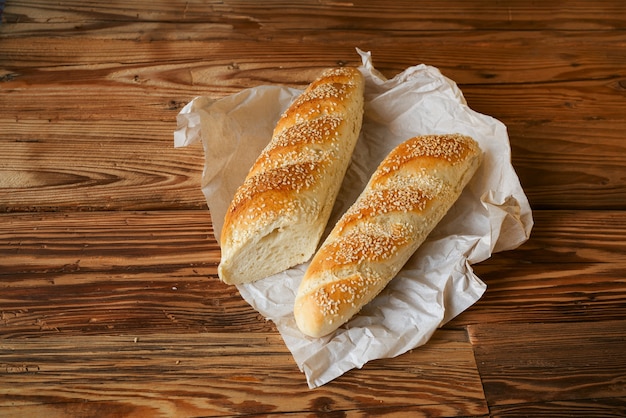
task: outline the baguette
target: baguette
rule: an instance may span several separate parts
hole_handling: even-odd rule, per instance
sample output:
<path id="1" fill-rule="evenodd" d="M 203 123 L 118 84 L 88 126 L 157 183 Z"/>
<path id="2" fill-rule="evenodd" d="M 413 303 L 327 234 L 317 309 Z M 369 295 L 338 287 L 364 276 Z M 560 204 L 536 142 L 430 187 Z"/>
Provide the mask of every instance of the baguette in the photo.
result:
<path id="1" fill-rule="evenodd" d="M 377 295 L 396 275 L 454 203 L 479 166 L 482 158 L 479 146 L 472 138 L 457 134 L 414 137 L 397 146 L 381 163 L 356 201 L 341 218 L 313 258 L 298 289 L 294 306 L 295 321 L 302 333 L 311 337 L 321 337 L 334 331 L 346 322 Z"/>
<path id="2" fill-rule="evenodd" d="M 281 116 L 273 132 L 272 139 L 251 168 L 244 182 L 238 189 L 227 211 L 220 239 L 221 253 L 218 275 L 223 282 L 230 284 L 250 283 L 308 261 L 316 250 L 328 220 L 356 144 L 362 124 L 364 80 L 362 74 L 354 67 L 327 69 L 299 96 Z"/>

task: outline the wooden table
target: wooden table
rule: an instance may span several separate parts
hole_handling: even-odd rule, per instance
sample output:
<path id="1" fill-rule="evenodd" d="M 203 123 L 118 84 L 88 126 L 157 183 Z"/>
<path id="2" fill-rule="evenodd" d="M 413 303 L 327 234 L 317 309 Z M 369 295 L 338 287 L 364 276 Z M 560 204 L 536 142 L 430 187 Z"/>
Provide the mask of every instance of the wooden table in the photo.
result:
<path id="1" fill-rule="evenodd" d="M 626 3 L 620 0 L 557 1 L 354 1 L 84 1 L 6 0 L 0 34 L 0 417 L 300 416 L 536 416 L 541 415 L 626 416 Z M 458 84 L 472 109 L 503 121 L 509 129 L 514 164 L 534 211 L 535 225 L 531 239 L 517 250 L 497 254 L 474 268 L 489 288 L 480 301 L 437 332 L 426 345 L 393 359 L 373 361 L 311 391 L 274 326 L 243 301 L 235 288 L 222 284 L 215 273 L 220 254 L 200 185 L 203 162 L 201 147 L 174 149 L 172 136 L 178 111 L 196 95 L 221 97 L 262 84 L 306 85 L 323 67 L 360 64 L 354 47 L 372 52 L 377 68 L 390 77 L 419 62 L 433 65 Z"/>

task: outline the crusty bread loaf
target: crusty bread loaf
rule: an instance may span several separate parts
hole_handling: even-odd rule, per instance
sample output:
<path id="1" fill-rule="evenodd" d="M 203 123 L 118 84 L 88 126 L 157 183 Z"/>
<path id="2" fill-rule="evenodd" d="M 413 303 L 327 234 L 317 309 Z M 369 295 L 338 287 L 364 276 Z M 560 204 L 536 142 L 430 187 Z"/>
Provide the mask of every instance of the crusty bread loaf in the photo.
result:
<path id="1" fill-rule="evenodd" d="M 249 283 L 287 269 L 310 259 L 318 245 L 329 218 L 360 132 L 362 121 L 364 80 L 358 69 L 345 67 L 326 70 L 295 100 L 278 121 L 271 140 L 251 168 L 242 186 L 238 189 L 226 214 L 221 237 L 221 261 L 217 271 L 224 283 L 235 284 Z"/>
<path id="2" fill-rule="evenodd" d="M 400 270 L 454 203 L 480 164 L 482 153 L 477 143 L 471 137 L 453 134 L 422 136 L 409 139 L 395 148 L 381 163 L 357 200 L 338 222 L 312 260 L 299 287 L 294 306 L 294 313 L 297 325 L 304 334 L 313 337 L 328 335 L 346 322 L 378 294 Z"/>

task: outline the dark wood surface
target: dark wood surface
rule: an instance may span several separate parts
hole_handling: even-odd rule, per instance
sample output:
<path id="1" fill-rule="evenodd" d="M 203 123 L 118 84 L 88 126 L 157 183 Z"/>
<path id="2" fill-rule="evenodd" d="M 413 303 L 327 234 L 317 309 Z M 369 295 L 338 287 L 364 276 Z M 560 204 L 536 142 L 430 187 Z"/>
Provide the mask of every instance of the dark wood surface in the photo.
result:
<path id="1" fill-rule="evenodd" d="M 621 1 L 368 1 L 84 1 L 6 0 L 0 27 L 0 417 L 310 416 L 626 416 L 626 4 Z M 242 300 L 236 289 L 222 284 L 215 273 L 220 254 L 200 185 L 203 162 L 201 147 L 174 149 L 172 136 L 178 111 L 196 95 L 222 97 L 263 83 L 304 87 L 323 67 L 360 64 L 354 47 L 371 51 L 377 68 L 390 77 L 419 62 L 435 66 L 460 86 L 470 106 L 507 124 L 515 167 L 533 209 L 535 224 L 530 240 L 515 250 L 497 254 L 474 268 L 489 288 L 479 302 L 437 332 L 427 344 L 396 358 L 373 361 L 311 391 L 275 328 Z"/>

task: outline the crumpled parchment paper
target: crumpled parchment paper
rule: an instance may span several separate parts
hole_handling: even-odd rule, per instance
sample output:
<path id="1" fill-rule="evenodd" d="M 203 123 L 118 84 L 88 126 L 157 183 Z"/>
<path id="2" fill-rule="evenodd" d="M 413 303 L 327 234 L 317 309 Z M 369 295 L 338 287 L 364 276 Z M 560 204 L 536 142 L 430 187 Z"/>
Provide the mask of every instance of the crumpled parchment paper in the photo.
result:
<path id="1" fill-rule="evenodd" d="M 308 338 L 299 332 L 293 318 L 293 304 L 298 286 L 308 264 L 303 264 L 255 283 L 238 286 L 241 296 L 255 309 L 275 324 L 311 388 L 325 384 L 353 368 L 360 368 L 369 360 L 393 357 L 424 344 L 438 328 L 476 302 L 487 287 L 473 272 L 471 265 L 489 258 L 495 252 L 513 249 L 528 239 L 533 223 L 531 209 L 511 163 L 510 145 L 506 128 L 500 121 L 469 109 L 458 86 L 434 67 L 423 64 L 411 67 L 391 79 L 386 79 L 374 69 L 370 53 L 357 50 L 362 59 L 361 70 L 365 77 L 365 111 L 362 131 L 327 228 L 326 235 L 360 193 L 378 164 L 396 145 L 415 135 L 457 133 L 469 135 L 478 141 L 484 153 L 483 163 L 456 203 L 398 275 L 379 296 L 350 321 L 333 334 L 319 339 Z M 258 155 L 271 138 L 272 131 L 280 115 L 302 91 L 280 86 L 261 86 L 244 90 L 234 95 L 215 100 L 205 97 L 197 97 L 180 111 L 174 136 L 176 148 L 202 140 L 205 156 L 202 190 L 206 198 L 214 225 L 216 237 L 220 235 L 224 215 L 234 194 Z"/>

